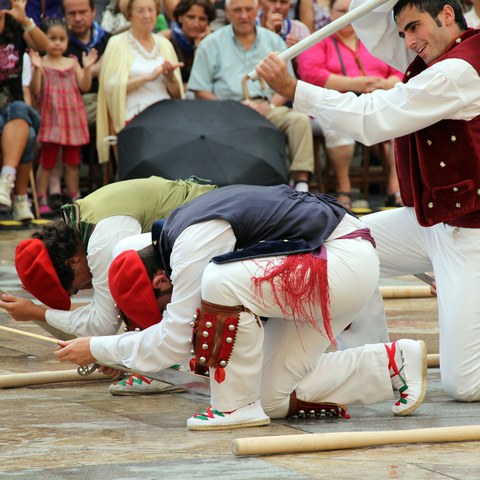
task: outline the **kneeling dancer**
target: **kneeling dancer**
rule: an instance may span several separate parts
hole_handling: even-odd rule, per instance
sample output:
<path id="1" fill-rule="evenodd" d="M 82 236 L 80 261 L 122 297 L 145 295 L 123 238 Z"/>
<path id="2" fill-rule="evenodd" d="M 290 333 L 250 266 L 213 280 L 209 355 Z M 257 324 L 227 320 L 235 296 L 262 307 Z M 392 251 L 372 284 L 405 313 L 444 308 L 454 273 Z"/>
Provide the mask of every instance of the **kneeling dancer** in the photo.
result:
<path id="1" fill-rule="evenodd" d="M 113 261 L 109 274 L 109 286 L 118 306 L 132 320 L 163 315 L 162 321 L 142 331 L 116 336 L 82 338 L 62 343 L 57 355 L 60 360 L 83 364 L 94 362 L 122 364 L 137 371 L 154 372 L 186 359 L 193 352 L 191 367 L 200 373 L 209 372 L 211 387 L 211 407 L 187 420 L 187 427 L 192 430 L 220 429 L 269 424 L 271 418 L 278 418 L 304 411 L 314 411 L 324 402 L 369 404 L 393 398 L 392 384 L 400 393 L 400 400 L 392 407 L 395 415 L 408 415 L 423 402 L 426 382 L 426 354 L 423 342 L 403 340 L 390 344 L 378 344 L 325 354 L 325 350 L 349 324 L 354 314 L 362 307 L 377 285 L 379 266 L 373 238 L 360 221 L 335 202 L 333 197 L 294 191 L 288 187 L 229 186 L 210 192 L 175 210 L 165 221 L 155 222 L 152 231 L 152 245 L 139 252 L 131 250 L 122 253 Z"/>

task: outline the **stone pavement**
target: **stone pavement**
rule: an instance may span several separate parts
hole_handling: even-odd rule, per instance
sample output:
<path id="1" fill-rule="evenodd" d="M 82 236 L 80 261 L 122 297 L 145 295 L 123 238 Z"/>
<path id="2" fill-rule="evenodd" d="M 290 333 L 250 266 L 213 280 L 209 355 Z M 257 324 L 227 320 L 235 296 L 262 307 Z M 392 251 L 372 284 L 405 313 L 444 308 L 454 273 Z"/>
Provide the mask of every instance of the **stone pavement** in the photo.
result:
<path id="1" fill-rule="evenodd" d="M 453 402 L 442 392 L 438 369 L 429 369 L 428 393 L 425 403 L 412 417 L 396 418 L 390 413 L 390 402 L 369 406 L 349 406 L 350 419 L 292 419 L 272 422 L 270 426 L 217 432 L 188 432 L 185 425 L 187 418 L 207 405 L 208 398 L 192 392 L 134 397 L 113 397 L 108 392 L 108 381 L 75 382 L 16 388 L 0 390 L 1 421 L 0 426 L 0 478 L 29 480 L 106 479 L 277 479 L 349 479 L 390 480 L 394 479 L 437 480 L 453 479 L 480 480 L 480 463 L 477 442 L 388 446 L 316 453 L 242 457 L 232 455 L 230 445 L 232 440 L 243 437 L 325 432 L 381 431 L 480 424 L 480 410 L 477 404 L 462 404 Z M 386 300 L 386 308 L 392 338 L 424 338 L 431 353 L 437 352 L 438 336 L 435 298 L 403 300 Z M 50 347 L 37 345 L 0 334 L 0 374 L 72 369 L 72 365 L 58 364 Z M 19 240 L 28 236 L 29 230 L 0 231 L 0 288 L 25 295 L 12 268 L 14 247 Z M 0 324 L 35 333 L 46 334 L 34 324 L 13 322 L 4 311 L 0 309 Z M 392 280 L 397 284 L 419 284 L 413 277 Z M 75 299 L 78 304 L 89 296 Z"/>

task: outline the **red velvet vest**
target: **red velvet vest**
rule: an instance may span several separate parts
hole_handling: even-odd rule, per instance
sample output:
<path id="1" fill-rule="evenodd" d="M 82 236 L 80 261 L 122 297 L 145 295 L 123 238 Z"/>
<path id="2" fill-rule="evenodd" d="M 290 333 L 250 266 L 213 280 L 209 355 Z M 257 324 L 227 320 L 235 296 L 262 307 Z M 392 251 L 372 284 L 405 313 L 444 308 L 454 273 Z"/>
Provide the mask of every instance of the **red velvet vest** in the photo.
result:
<path id="1" fill-rule="evenodd" d="M 402 199 L 406 206 L 414 206 L 419 224 L 426 227 L 442 222 L 457 226 L 480 228 L 480 115 L 470 121 L 454 120 L 443 120 L 419 131 L 396 139 L 395 144 L 395 155 Z M 469 29 L 448 47 L 444 54 L 431 65 L 449 58 L 458 58 L 467 61 L 480 75 L 480 30 Z M 428 68 L 420 57 L 416 57 L 408 69 L 403 82 L 405 82 Z"/>

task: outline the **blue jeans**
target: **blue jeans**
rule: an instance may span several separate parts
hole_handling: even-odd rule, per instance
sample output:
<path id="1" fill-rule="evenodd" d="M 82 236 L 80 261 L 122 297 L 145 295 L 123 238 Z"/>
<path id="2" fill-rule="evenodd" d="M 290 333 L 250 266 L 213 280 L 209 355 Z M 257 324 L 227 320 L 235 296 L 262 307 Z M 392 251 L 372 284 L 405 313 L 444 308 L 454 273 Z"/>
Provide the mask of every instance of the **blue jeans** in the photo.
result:
<path id="1" fill-rule="evenodd" d="M 5 124 L 15 119 L 23 119 L 29 124 L 29 136 L 20 163 L 30 163 L 33 159 L 34 149 L 36 136 L 40 127 L 40 117 L 37 111 L 22 101 L 15 101 L 5 105 L 0 110 L 0 136 L 2 135 Z"/>

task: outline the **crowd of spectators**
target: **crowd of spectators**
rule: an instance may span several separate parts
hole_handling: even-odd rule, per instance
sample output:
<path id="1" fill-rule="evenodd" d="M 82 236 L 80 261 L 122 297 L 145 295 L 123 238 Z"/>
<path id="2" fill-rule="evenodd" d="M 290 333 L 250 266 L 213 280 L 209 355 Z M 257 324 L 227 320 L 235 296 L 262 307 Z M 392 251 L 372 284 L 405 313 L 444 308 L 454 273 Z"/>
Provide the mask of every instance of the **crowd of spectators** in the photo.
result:
<path id="1" fill-rule="evenodd" d="M 55 152 L 50 152 L 49 162 L 36 160 L 45 157 L 50 142 L 39 136 L 43 89 L 38 88 L 39 79 L 43 78 L 43 88 L 54 91 L 57 99 L 69 94 L 70 89 L 51 83 L 45 73 L 48 62 L 37 55 L 58 50 L 58 39 L 49 35 L 46 20 L 59 17 L 65 20 L 68 34 L 63 56 L 72 57 L 77 73 L 87 66 L 91 81 L 88 86 L 79 83 L 83 104 L 79 110 L 86 112 L 88 131 L 79 141 L 96 147 L 82 146 L 81 155 L 84 162 L 99 165 L 109 162 L 115 153 L 104 139 L 115 135 L 140 112 L 154 103 L 172 98 L 233 100 L 242 102 L 264 116 L 285 133 L 290 159 L 290 184 L 299 190 L 307 190 L 314 171 L 314 156 L 311 123 L 307 116 L 293 111 L 287 101 L 259 82 L 245 84 L 245 76 L 268 52 L 284 50 L 348 11 L 350 0 L 173 0 L 104 0 L 103 0 L 7 0 L 9 7 L 0 11 L 0 128 L 2 157 L 0 179 L 0 214 L 12 215 L 15 220 L 26 221 L 33 219 L 28 189 L 33 165 L 37 172 L 37 186 L 42 214 L 49 214 L 81 194 L 72 187 L 68 145 L 60 135 Z M 377 89 L 392 88 L 402 78 L 400 74 L 370 55 L 357 38 L 351 26 L 347 27 L 303 53 L 291 66 L 299 78 L 318 85 L 359 94 Z M 334 168 L 337 181 L 336 194 L 339 201 L 351 208 L 351 193 L 349 171 L 354 149 L 354 141 L 339 133 L 323 129 L 327 154 Z M 480 26 L 480 0 L 473 0 L 465 8 L 467 23 L 473 27 Z M 393 205 L 401 205 L 393 164 L 386 191 Z M 387 150 L 393 155 L 390 141 Z M 61 189 L 65 183 L 68 195 Z M 71 128 L 63 122 L 62 129 Z M 63 173 L 61 158 L 66 166 Z M 43 123 L 47 116 L 44 108 Z"/>

